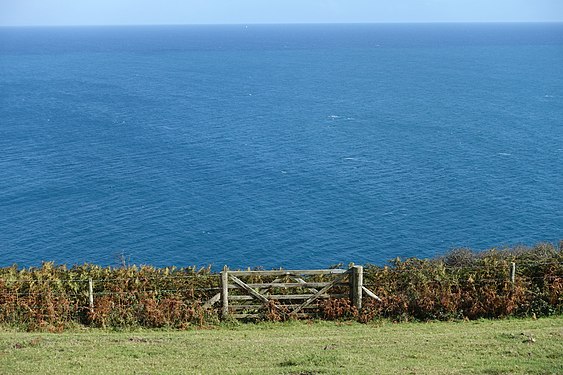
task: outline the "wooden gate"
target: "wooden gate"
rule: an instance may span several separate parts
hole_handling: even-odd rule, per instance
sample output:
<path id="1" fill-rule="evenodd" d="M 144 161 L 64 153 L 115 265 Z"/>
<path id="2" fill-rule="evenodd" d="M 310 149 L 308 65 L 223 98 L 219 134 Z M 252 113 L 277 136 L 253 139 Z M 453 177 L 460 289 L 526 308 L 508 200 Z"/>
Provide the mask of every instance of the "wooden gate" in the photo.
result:
<path id="1" fill-rule="evenodd" d="M 205 307 L 210 307 L 221 300 L 221 314 L 223 318 L 258 318 L 262 316 L 268 311 L 272 311 L 277 314 L 298 317 L 311 317 L 318 312 L 319 302 L 331 298 L 350 298 L 352 305 L 361 309 L 363 293 L 380 300 L 377 296 L 363 286 L 363 266 L 352 266 L 348 269 L 293 270 L 251 271 L 232 271 L 225 267 L 221 273 L 221 291 L 206 303 Z"/>

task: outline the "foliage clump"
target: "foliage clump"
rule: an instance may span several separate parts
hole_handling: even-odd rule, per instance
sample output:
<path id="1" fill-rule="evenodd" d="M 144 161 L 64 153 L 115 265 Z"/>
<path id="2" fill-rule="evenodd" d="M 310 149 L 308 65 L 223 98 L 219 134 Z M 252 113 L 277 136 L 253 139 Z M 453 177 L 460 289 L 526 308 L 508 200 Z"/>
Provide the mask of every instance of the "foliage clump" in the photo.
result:
<path id="1" fill-rule="evenodd" d="M 483 252 L 476 252 L 466 249 L 454 250 L 439 258 L 427 260 L 413 258 L 404 260 L 396 259 L 386 266 L 367 266 L 364 276 L 364 281 L 381 298 L 383 302 L 369 301 L 364 308 L 370 315 L 398 320 L 431 320 L 497 318 L 511 316 L 545 316 L 563 313 L 563 255 L 562 246 L 558 249 L 550 244 L 540 244 L 533 247 L 520 247 L 509 249 L 493 249 Z M 511 263 L 516 265 L 515 281 L 511 281 Z"/>
<path id="2" fill-rule="evenodd" d="M 217 315 L 215 311 L 203 308 L 203 301 L 218 291 L 218 277 L 207 268 L 197 270 L 191 267 L 178 269 L 174 267 L 158 268 L 147 266 L 102 267 L 95 265 L 87 264 L 70 268 L 47 262 L 36 268 L 19 269 L 15 266 L 0 269 L 0 323 L 25 326 L 31 330 L 40 329 L 54 331 L 59 331 L 71 324 L 82 324 L 97 327 L 105 327 L 118 328 L 140 326 L 153 328 L 160 327 L 184 328 L 194 325 L 202 326 L 217 321 Z M 93 280 L 93 291 L 95 298 L 95 308 L 91 310 L 89 300 L 89 279 Z"/>

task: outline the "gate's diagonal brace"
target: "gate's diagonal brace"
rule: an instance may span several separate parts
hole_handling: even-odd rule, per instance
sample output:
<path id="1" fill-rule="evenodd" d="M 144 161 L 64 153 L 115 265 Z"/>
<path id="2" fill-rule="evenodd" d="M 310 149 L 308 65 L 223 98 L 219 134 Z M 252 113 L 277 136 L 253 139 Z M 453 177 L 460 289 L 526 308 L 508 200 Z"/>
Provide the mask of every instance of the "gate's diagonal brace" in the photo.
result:
<path id="1" fill-rule="evenodd" d="M 254 297 L 264 303 L 268 303 L 269 302 L 268 298 L 267 298 L 249 286 L 241 280 L 235 276 L 231 275 L 229 275 L 229 276 L 233 282 L 246 291 Z"/>
<path id="2" fill-rule="evenodd" d="M 369 296 L 375 299 L 380 302 L 382 302 L 381 298 L 368 289 L 366 287 L 362 286 L 362 290 Z"/>
<path id="3" fill-rule="evenodd" d="M 341 281 L 348 276 L 348 272 L 346 272 L 341 275 L 335 279 L 329 284 L 317 292 L 317 293 L 310 297 L 304 302 L 302 304 L 292 311 L 292 314 L 297 313 L 317 299 L 323 294 L 331 288 L 337 283 Z"/>
<path id="4" fill-rule="evenodd" d="M 210 299 L 202 306 L 205 308 L 210 308 L 221 299 L 221 293 L 218 293 L 215 295 Z"/>

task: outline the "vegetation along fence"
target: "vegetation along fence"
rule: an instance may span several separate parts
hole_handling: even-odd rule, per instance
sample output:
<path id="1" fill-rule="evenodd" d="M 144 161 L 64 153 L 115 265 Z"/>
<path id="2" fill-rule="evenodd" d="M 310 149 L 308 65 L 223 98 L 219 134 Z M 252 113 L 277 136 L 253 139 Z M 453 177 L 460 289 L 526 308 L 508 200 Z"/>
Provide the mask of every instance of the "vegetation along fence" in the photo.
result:
<path id="1" fill-rule="evenodd" d="M 477 253 L 464 249 L 456 250 L 436 259 L 395 259 L 382 266 L 376 265 L 352 266 L 346 269 L 337 267 L 321 270 L 228 270 L 215 273 L 209 268 L 158 268 L 147 266 L 102 267 L 90 264 L 68 267 L 45 263 L 40 267 L 20 269 L 16 266 L 0 268 L 0 323 L 34 329 L 59 330 L 78 324 L 99 327 L 169 327 L 182 328 L 214 324 L 223 319 L 284 320 L 294 318 L 353 319 L 363 322 L 384 318 L 400 321 L 409 320 L 495 318 L 509 316 L 543 316 L 563 313 L 563 241 L 558 248 L 550 244 L 499 250 L 495 249 Z"/>

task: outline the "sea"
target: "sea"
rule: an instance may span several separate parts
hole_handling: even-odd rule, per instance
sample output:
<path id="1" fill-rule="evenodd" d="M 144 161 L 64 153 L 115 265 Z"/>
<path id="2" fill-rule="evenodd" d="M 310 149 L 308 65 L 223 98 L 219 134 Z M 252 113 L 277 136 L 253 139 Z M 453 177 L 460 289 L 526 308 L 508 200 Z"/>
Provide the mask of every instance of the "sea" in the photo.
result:
<path id="1" fill-rule="evenodd" d="M 556 245 L 563 237 L 563 23 L 506 24 L 396 24 L 232 25 L 77 27 L 0 27 L 0 266 L 40 266 L 45 260 L 70 266 L 87 262 L 108 266 L 127 264 L 187 267 L 325 268 L 339 264 L 381 264 L 398 257 L 435 257 L 455 248 L 485 249 L 550 242 Z"/>

